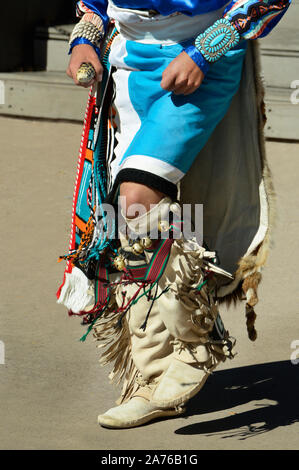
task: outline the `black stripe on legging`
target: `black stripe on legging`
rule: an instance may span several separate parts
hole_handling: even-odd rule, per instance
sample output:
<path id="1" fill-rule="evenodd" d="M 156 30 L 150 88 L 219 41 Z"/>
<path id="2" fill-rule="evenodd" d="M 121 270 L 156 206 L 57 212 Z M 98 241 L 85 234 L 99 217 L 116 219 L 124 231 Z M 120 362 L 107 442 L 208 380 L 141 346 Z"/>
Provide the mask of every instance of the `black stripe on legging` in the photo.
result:
<path id="1" fill-rule="evenodd" d="M 126 182 L 133 182 L 143 184 L 154 189 L 159 191 L 168 196 L 173 200 L 177 200 L 177 186 L 173 183 L 172 183 L 157 175 L 143 170 L 135 169 L 124 169 L 119 172 L 114 183 L 112 190 L 107 197 L 106 202 L 112 204 L 117 196 L 119 187 L 121 183 Z"/>

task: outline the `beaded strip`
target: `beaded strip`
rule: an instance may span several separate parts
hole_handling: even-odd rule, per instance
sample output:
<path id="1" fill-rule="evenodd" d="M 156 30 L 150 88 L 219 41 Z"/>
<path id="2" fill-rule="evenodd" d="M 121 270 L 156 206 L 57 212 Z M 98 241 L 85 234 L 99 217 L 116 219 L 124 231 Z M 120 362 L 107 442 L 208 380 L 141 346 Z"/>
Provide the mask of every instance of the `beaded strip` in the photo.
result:
<path id="1" fill-rule="evenodd" d="M 232 25 L 229 21 L 223 18 L 216 21 L 212 26 L 207 29 L 195 39 L 195 46 L 201 53 L 208 62 L 214 62 L 222 56 L 229 50 L 236 45 L 237 45 L 240 40 L 240 36 L 238 32 Z"/>

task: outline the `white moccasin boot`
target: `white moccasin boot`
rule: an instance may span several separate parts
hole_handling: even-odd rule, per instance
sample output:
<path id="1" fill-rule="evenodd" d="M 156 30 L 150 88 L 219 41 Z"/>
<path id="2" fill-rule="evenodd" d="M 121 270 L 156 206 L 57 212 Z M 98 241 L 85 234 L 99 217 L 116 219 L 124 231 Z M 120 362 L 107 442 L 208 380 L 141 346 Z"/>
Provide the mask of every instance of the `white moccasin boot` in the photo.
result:
<path id="1" fill-rule="evenodd" d="M 199 344 L 185 343 L 176 339 L 174 342 L 174 354 L 170 365 L 160 380 L 153 392 L 151 399 L 152 403 L 164 409 L 177 406 L 183 404 L 198 393 L 205 383 L 212 371 L 216 366 L 206 346 Z"/>
<path id="2" fill-rule="evenodd" d="M 152 402 L 164 409 L 183 404 L 198 393 L 205 383 L 210 374 L 220 362 L 225 360 L 230 355 L 225 349 L 227 342 L 226 337 L 215 342 L 211 336 L 217 318 L 219 314 L 217 305 L 214 298 L 216 284 L 215 273 L 230 277 L 230 275 L 208 261 L 215 256 L 214 252 L 209 252 L 198 244 L 195 239 L 185 240 L 182 234 L 180 239 L 175 240 L 171 248 L 170 256 L 167 265 L 159 282 L 159 288 L 165 292 L 157 300 L 160 316 L 170 334 L 174 338 L 173 345 L 173 355 L 169 366 L 159 380 L 151 398 Z"/>
<path id="3" fill-rule="evenodd" d="M 181 414 L 185 411 L 182 407 L 178 407 L 171 409 L 162 409 L 151 402 L 141 397 L 133 397 L 126 403 L 110 409 L 102 415 L 98 415 L 98 422 L 102 427 L 118 429 L 136 427 L 147 423 L 157 418 L 177 416 Z"/>
<path id="4" fill-rule="evenodd" d="M 174 407 L 170 409 L 162 409 L 150 401 L 151 387 L 146 386 L 140 388 L 127 402 L 110 409 L 102 415 L 98 415 L 98 423 L 103 427 L 120 429 L 123 428 L 128 428 L 140 426 L 158 418 L 169 417 L 181 415 L 186 410 L 181 407 Z"/>
<path id="5" fill-rule="evenodd" d="M 218 313 L 218 309 L 213 298 L 214 281 L 210 272 L 220 270 L 207 261 L 215 254 L 207 251 L 192 240 L 165 238 L 166 242 L 158 240 L 152 249 L 149 231 L 153 233 L 157 227 L 160 233 L 167 231 L 170 202 L 166 197 L 149 212 L 135 219 L 125 219 L 133 238 L 127 236 L 121 237 L 121 246 L 117 260 L 118 269 L 124 269 L 124 284 L 119 283 L 116 288 L 116 301 L 122 315 L 116 312 L 105 312 L 94 327 L 97 339 L 104 340 L 103 346 L 108 348 L 102 353 L 101 364 L 115 361 L 114 368 L 110 375 L 111 380 L 124 379 L 123 390 L 116 406 L 97 418 L 102 427 L 116 428 L 126 428 L 139 426 L 157 418 L 175 416 L 183 413 L 182 405 L 199 391 L 216 365 L 227 357 L 224 351 L 225 341 L 213 340 L 211 335 Z M 146 388 L 137 381 L 139 374 L 150 387 Z M 150 278 L 150 286 L 146 276 L 148 272 L 155 274 L 156 278 Z M 121 316 L 121 329 L 115 330 Z"/>

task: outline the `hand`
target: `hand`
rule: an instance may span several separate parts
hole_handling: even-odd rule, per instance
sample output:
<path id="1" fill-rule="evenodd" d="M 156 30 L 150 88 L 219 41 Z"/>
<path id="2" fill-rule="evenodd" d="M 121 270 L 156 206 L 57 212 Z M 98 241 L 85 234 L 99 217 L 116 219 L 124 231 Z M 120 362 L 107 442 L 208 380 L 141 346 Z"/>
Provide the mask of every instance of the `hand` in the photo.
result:
<path id="1" fill-rule="evenodd" d="M 100 82 L 102 79 L 103 71 L 103 67 L 99 59 L 97 54 L 92 46 L 87 44 L 81 44 L 73 47 L 71 56 L 69 64 L 66 72 L 69 77 L 73 79 L 74 83 L 79 86 L 84 86 L 82 87 L 89 88 L 95 82 Z M 96 72 L 96 76 L 93 80 L 88 83 L 83 84 L 79 83 L 76 77 L 77 72 L 80 67 L 84 62 L 92 64 Z"/>
<path id="2" fill-rule="evenodd" d="M 161 87 L 166 90 L 171 91 L 175 94 L 179 94 L 188 95 L 194 92 L 201 84 L 204 78 L 204 75 L 202 71 L 185 51 L 183 51 L 172 61 L 164 71 L 162 75 Z"/>

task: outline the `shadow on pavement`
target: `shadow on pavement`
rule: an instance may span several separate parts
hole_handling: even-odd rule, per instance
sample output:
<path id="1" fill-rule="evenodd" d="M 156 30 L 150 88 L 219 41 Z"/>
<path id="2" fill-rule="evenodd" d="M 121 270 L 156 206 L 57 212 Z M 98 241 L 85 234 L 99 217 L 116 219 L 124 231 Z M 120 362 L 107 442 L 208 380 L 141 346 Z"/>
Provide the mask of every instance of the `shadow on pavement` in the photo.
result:
<path id="1" fill-rule="evenodd" d="M 176 430 L 175 434 L 186 435 L 203 434 L 212 436 L 216 434 L 224 438 L 238 438 L 242 440 L 264 433 L 283 426 L 287 426 L 298 421 L 299 413 L 298 399 L 299 381 L 299 366 L 294 365 L 289 361 L 281 361 L 237 368 L 216 372 L 211 376 L 205 386 L 196 397 L 189 401 L 185 416 L 201 415 L 205 413 L 219 412 L 223 411 L 228 413 L 228 416 L 212 420 L 189 425 Z M 249 404 L 250 410 L 234 412 L 233 407 Z"/>

